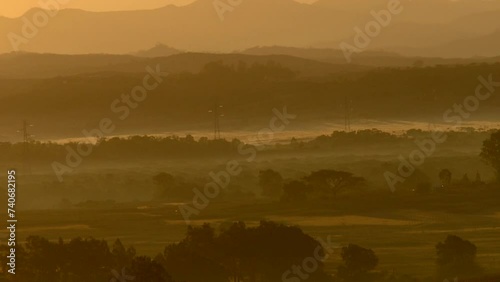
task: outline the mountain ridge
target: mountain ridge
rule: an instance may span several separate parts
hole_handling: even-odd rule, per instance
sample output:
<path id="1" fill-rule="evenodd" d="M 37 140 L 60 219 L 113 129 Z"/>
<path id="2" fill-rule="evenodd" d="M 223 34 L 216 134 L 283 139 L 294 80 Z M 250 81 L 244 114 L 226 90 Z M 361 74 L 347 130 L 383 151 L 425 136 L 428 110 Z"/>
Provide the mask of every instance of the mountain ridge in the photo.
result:
<path id="1" fill-rule="evenodd" d="M 314 4 L 303 4 L 289 0 L 259 0 L 245 1 L 221 15 L 214 9 L 212 1 L 199 0 L 184 6 L 167 5 L 160 8 L 147 10 L 94 12 L 77 9 L 63 9 L 54 17 L 49 19 L 47 26 L 39 28 L 37 34 L 20 45 L 20 51 L 43 53 L 78 54 L 108 53 L 113 54 L 128 54 L 149 48 L 158 42 L 184 50 L 194 52 L 231 52 L 235 50 L 244 50 L 254 46 L 268 46 L 272 45 L 304 47 L 338 46 L 338 41 L 352 41 L 355 35 L 354 27 L 362 28 L 373 19 L 369 10 L 359 10 L 345 11 L 322 7 L 321 3 L 330 3 L 325 1 Z M 369 47 L 378 49 L 399 47 L 405 43 L 411 46 L 424 48 L 441 45 L 458 40 L 487 34 L 485 30 L 485 19 L 474 23 L 474 19 L 488 18 L 488 30 L 494 30 L 500 27 L 500 10 L 472 13 L 481 9 L 474 9 L 471 13 L 451 21 L 449 25 L 442 23 L 421 21 L 417 22 L 408 20 L 417 18 L 409 8 L 398 15 L 393 17 L 393 22 L 378 35 Z M 14 49 L 7 36 L 11 32 L 20 35 L 25 23 L 22 18 L 11 19 L 0 17 L 0 37 L 0 53 L 8 53 Z M 37 8 L 25 13 L 24 18 L 30 19 L 41 9 Z M 462 10 L 471 5 L 447 4 Z"/>

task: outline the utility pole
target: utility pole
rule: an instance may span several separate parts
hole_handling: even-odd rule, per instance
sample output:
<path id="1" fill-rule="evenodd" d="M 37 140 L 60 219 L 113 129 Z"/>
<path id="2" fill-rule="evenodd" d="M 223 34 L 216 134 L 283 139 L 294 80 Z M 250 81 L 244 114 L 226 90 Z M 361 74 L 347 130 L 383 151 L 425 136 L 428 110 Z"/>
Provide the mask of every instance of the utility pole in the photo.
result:
<path id="1" fill-rule="evenodd" d="M 33 125 L 28 123 L 26 120 L 23 120 L 23 129 L 17 132 L 22 133 L 23 137 L 23 154 L 22 158 L 23 164 L 23 170 L 27 172 L 27 174 L 31 174 L 30 153 L 29 148 L 29 144 L 31 140 L 31 138 L 35 135 L 31 135 L 28 130 L 31 127 L 33 127 Z"/>
<path id="2" fill-rule="evenodd" d="M 208 112 L 213 114 L 214 130 L 214 140 L 217 140 L 221 138 L 220 127 L 220 117 L 223 117 L 222 110 L 223 106 L 218 104 L 219 103 L 215 103 L 213 109 L 209 110 L 210 111 Z"/>

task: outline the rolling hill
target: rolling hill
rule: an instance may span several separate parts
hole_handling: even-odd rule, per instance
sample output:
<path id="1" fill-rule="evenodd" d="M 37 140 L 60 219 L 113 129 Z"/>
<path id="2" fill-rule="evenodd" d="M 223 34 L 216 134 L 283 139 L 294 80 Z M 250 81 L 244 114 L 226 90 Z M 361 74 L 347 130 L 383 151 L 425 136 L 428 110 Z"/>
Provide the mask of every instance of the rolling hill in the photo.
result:
<path id="1" fill-rule="evenodd" d="M 314 4 L 301 4 L 291 0 L 258 0 L 246 1 L 221 17 L 215 9 L 212 0 L 198 0 L 186 6 L 168 6 L 153 10 L 106 12 L 92 12 L 70 9 L 62 10 L 55 16 L 50 18 L 47 25 L 41 28 L 28 40 L 19 46 L 21 51 L 43 53 L 72 54 L 106 53 L 115 54 L 128 54 L 149 48 L 160 42 L 165 45 L 193 52 L 229 52 L 247 49 L 253 46 L 271 46 L 275 45 L 301 47 L 337 47 L 339 42 L 352 39 L 354 35 L 353 28 L 357 26 L 362 27 L 373 19 L 370 13 L 371 6 L 376 10 L 385 7 L 382 0 L 371 5 L 360 0 L 349 6 L 354 8 L 343 9 L 340 0 L 322 0 Z M 427 0 L 403 3 L 406 8 L 401 14 L 393 17 L 393 22 L 373 43 L 371 48 L 418 47 L 426 48 L 486 34 L 500 27 L 499 8 L 498 1 L 483 1 L 479 4 L 473 1 L 446 1 L 432 2 L 435 7 L 430 15 L 427 6 L 431 3 Z M 43 13 L 41 9 L 32 9 L 22 17 L 11 19 L 0 16 L 0 39 L 0 53 L 6 53 L 14 50 L 7 36 L 11 33 L 21 34 L 24 25 L 38 14 Z M 441 19 L 435 15 L 442 15 Z"/>
<path id="2" fill-rule="evenodd" d="M 145 71 L 146 66 L 154 66 L 159 63 L 164 71 L 172 73 L 190 72 L 195 73 L 200 71 L 207 63 L 220 61 L 226 64 L 236 64 L 243 62 L 250 65 L 255 63 L 264 64 L 272 61 L 292 70 L 302 76 L 320 76 L 364 70 L 369 68 L 361 66 L 342 64 L 333 64 L 284 55 L 272 55 L 260 56 L 239 54 L 183 53 L 166 57 L 151 58 L 139 57 L 128 55 L 67 55 L 24 53 L 11 53 L 0 55 L 0 78 L 46 78 L 60 76 L 65 76 L 85 73 L 108 72 L 141 73 Z"/>

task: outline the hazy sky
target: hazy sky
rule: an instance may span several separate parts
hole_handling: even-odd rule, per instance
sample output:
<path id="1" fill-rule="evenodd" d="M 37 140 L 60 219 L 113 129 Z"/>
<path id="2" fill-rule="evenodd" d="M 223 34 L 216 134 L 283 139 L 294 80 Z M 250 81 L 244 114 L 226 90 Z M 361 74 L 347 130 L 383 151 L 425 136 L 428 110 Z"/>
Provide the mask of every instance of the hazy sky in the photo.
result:
<path id="1" fill-rule="evenodd" d="M 149 9 L 161 7 L 171 4 L 181 5 L 188 4 L 195 0 L 65 0 L 61 1 L 55 0 L 23 0 L 19 1 L 11 0 L 2 0 L 0 3 L 0 15 L 10 17 L 17 17 L 21 15 L 29 9 L 35 7 L 40 6 L 40 3 L 49 3 L 54 1 L 63 3 L 66 2 L 68 3 L 60 6 L 63 8 L 78 8 L 86 10 L 95 11 L 124 10 Z"/>
<path id="2" fill-rule="evenodd" d="M 59 2 L 67 2 L 68 4 L 61 5 L 62 8 L 77 8 L 90 11 L 101 11 L 124 10 L 153 9 L 165 6 L 169 4 L 180 5 L 185 5 L 193 2 L 197 0 L 58 0 L 22 0 L 18 1 L 12 0 L 0 0 L 0 16 L 13 17 L 19 17 L 29 9 L 35 7 L 40 6 L 40 3 L 49 3 L 54 1 Z M 309 3 L 317 0 L 297 0 L 295 1 Z"/>

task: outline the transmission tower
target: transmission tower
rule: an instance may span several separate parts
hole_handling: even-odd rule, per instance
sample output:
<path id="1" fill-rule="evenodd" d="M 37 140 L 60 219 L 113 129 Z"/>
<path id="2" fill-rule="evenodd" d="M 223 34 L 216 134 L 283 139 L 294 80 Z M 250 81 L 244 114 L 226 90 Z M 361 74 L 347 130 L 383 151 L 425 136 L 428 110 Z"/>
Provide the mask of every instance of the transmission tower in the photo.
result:
<path id="1" fill-rule="evenodd" d="M 220 118 L 224 116 L 222 113 L 223 106 L 219 104 L 215 103 L 213 109 L 209 110 L 209 113 L 212 113 L 213 115 L 214 129 L 214 140 L 220 139 L 221 137 L 220 122 Z"/>
<path id="2" fill-rule="evenodd" d="M 346 132 L 350 132 L 351 130 L 351 115 L 353 110 L 352 105 L 352 100 L 350 100 L 347 96 L 345 97 L 344 110 L 345 129 Z"/>
<path id="3" fill-rule="evenodd" d="M 33 136 L 35 136 L 29 133 L 29 128 L 34 126 L 30 124 L 25 120 L 23 120 L 23 125 L 22 129 L 17 131 L 18 133 L 22 133 L 23 137 L 23 154 L 22 158 L 23 164 L 23 170 L 28 173 L 26 174 L 31 174 L 30 150 L 29 146 Z"/>

